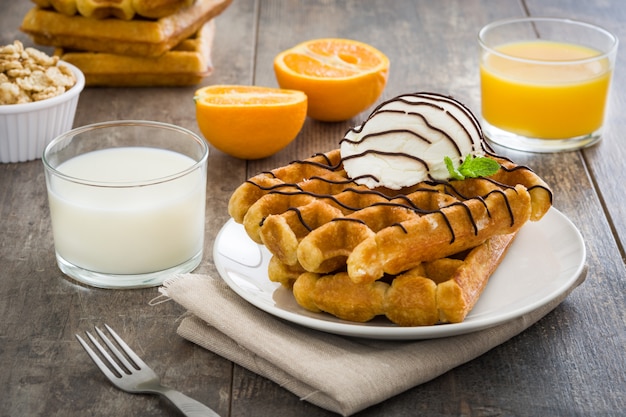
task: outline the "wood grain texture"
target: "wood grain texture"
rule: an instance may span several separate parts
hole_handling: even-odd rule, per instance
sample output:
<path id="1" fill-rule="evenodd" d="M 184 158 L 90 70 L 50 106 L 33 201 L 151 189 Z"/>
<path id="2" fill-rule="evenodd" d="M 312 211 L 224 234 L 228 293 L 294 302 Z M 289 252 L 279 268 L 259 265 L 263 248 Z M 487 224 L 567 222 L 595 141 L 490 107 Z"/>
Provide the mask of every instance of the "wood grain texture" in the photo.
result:
<path id="1" fill-rule="evenodd" d="M 96 369 L 73 336 L 108 322 L 163 378 L 164 382 L 211 406 L 224 416 L 330 416 L 334 414 L 302 401 L 283 388 L 175 335 L 184 310 L 172 302 L 150 305 L 158 293 L 156 289 L 120 291 L 101 290 L 79 285 L 64 277 L 56 265 L 41 160 L 17 164 L 0 164 L 0 387 L 0 416 L 177 416 L 177 412 L 164 401 L 150 396 L 133 396 L 114 389 Z M 537 155 L 498 149 L 518 162 L 530 166 L 554 188 L 555 206 L 570 218 L 582 232 L 588 252 L 589 273 L 586 282 L 552 313 L 518 336 L 482 356 L 435 379 L 357 414 L 361 417 L 386 416 L 581 416 L 586 415 L 618 416 L 626 414 L 626 294 L 624 252 L 626 229 L 624 146 L 626 95 L 625 56 L 619 55 L 604 142 L 586 151 L 549 155 Z M 381 100 L 406 92 L 434 91 L 453 95 L 479 113 L 480 104 L 476 34 L 481 26 L 497 18 L 531 15 L 561 15 L 601 24 L 626 40 L 626 3 L 618 0 L 449 0 L 436 2 L 427 0 L 236 0 L 218 20 L 213 59 L 215 71 L 203 84 L 251 84 L 276 86 L 271 61 L 278 52 L 304 40 L 320 37 L 346 37 L 369 43 L 386 53 L 392 61 L 389 82 Z M 369 110 L 349 121 L 326 124 L 308 119 L 297 140 L 280 153 L 264 160 L 244 162 L 210 149 L 205 256 L 197 272 L 217 274 L 212 261 L 212 241 L 228 217 L 226 209 L 231 192 L 249 176 L 335 147 L 347 129 L 365 119 Z M 197 132 L 192 96 L 197 87 L 182 88 L 86 89 L 81 96 L 75 126 L 112 119 L 147 119 L 173 123 Z M 22 17 L 31 6 L 29 1 L 0 0 L 0 45 L 19 39 L 33 45 L 18 29 Z"/>

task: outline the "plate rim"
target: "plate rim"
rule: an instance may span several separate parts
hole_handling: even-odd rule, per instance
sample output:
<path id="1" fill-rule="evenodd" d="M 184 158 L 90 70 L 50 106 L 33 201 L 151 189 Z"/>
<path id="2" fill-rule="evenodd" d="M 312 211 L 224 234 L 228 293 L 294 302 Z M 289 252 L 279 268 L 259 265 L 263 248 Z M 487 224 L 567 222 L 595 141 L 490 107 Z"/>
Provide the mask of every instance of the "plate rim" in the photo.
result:
<path id="1" fill-rule="evenodd" d="M 497 321 L 489 315 L 470 322 L 451 323 L 428 326 L 402 327 L 398 326 L 378 326 L 366 323 L 355 323 L 335 318 L 331 321 L 306 316 L 293 311 L 286 310 L 275 304 L 271 306 L 265 301 L 252 296 L 250 292 L 243 289 L 231 279 L 220 259 L 226 255 L 219 254 L 219 244 L 230 225 L 237 224 L 232 218 L 226 221 L 215 238 L 213 249 L 213 261 L 222 280 L 236 293 L 247 302 L 271 315 L 305 327 L 328 333 L 345 336 L 384 340 L 422 340 L 461 335 L 482 330 L 502 324 L 520 317 L 551 302 L 567 291 L 578 279 L 583 272 L 586 261 L 586 249 L 582 235 L 573 222 L 556 208 L 552 207 L 540 221 L 561 222 L 560 226 L 569 230 L 575 238 L 571 240 L 573 249 L 581 254 L 572 265 L 562 268 L 561 275 L 575 265 L 574 271 L 564 280 L 563 284 L 532 303 L 501 315 Z M 260 251 L 264 251 L 268 253 L 266 248 L 250 240 L 250 242 L 258 246 Z M 282 287 L 277 282 L 275 291 Z"/>

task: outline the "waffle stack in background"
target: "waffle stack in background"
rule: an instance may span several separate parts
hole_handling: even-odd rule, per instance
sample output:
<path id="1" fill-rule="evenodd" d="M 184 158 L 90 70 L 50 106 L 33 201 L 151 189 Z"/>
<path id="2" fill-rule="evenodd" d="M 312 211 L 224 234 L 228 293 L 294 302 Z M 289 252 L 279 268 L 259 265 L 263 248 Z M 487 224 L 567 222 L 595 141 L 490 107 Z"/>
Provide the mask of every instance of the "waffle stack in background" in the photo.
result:
<path id="1" fill-rule="evenodd" d="M 55 54 L 65 61 L 74 64 L 84 72 L 87 86 L 138 86 L 183 86 L 196 84 L 212 72 L 211 51 L 215 29 L 214 18 L 227 8 L 232 0 L 32 0 L 36 4 L 24 17 L 21 27 L 37 44 L 55 47 Z"/>

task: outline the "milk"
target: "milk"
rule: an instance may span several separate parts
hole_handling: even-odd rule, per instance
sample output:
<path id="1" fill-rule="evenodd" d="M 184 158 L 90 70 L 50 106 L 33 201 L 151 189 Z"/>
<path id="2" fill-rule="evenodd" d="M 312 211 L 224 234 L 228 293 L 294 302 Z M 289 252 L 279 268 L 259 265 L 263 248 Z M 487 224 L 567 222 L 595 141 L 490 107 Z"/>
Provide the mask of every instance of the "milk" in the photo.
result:
<path id="1" fill-rule="evenodd" d="M 56 170 L 68 176 L 90 181 L 91 185 L 74 182 L 60 176 L 51 176 L 48 186 L 51 217 L 56 251 L 64 260 L 80 268 L 106 274 L 141 274 L 159 271 L 177 266 L 201 252 L 203 245 L 206 176 L 200 166 L 184 175 L 175 175 L 193 166 L 197 162 L 182 154 L 162 149 L 139 147 L 127 147 L 100 150 L 80 155 L 60 164 Z M 142 182 L 150 185 L 138 186 Z M 155 182 L 155 177 L 163 180 Z"/>

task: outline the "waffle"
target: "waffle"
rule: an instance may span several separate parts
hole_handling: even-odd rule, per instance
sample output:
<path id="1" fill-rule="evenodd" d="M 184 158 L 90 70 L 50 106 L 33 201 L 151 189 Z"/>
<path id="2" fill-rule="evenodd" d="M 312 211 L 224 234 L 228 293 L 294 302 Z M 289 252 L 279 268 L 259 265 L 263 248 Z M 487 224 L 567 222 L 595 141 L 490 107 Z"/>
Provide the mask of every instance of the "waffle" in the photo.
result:
<path id="1" fill-rule="evenodd" d="M 389 280 L 381 280 L 365 283 L 355 283 L 349 276 L 347 272 L 325 275 L 308 272 L 301 273 L 293 283 L 293 293 L 297 303 L 311 312 L 326 312 L 342 319 L 357 322 L 367 322 L 380 315 L 384 315 L 392 322 L 400 326 L 420 326 L 462 322 L 478 300 L 490 276 L 496 269 L 514 238 L 516 233 L 494 236 L 476 247 L 453 258 L 444 258 L 431 262 L 426 262 Z"/>
<path id="2" fill-rule="evenodd" d="M 242 223 L 251 239 L 266 246 L 273 256 L 268 271 L 269 278 L 293 290 L 299 304 L 313 311 L 326 311 L 348 320 L 365 321 L 383 313 L 398 325 L 414 325 L 461 321 L 473 306 L 492 272 L 500 262 L 515 233 L 529 220 L 537 221 L 551 208 L 552 194 L 545 182 L 528 168 L 493 154 L 488 154 L 502 166 L 493 176 L 455 181 L 427 181 L 399 191 L 382 188 L 370 189 L 348 178 L 343 168 L 339 149 L 251 177 L 232 194 L 229 204 L 229 213 L 235 221 Z M 429 319 L 403 318 L 403 296 L 411 286 L 425 287 L 437 302 L 430 307 Z M 445 281 L 438 282 L 421 272 L 428 265 L 441 264 L 443 259 L 453 259 L 458 265 Z M 363 316 L 357 312 L 363 302 L 369 306 Z M 430 299 L 414 296 L 415 301 Z"/>
<path id="3" fill-rule="evenodd" d="M 159 18 L 168 16 L 175 13 L 180 9 L 190 6 L 194 0 L 33 0 L 34 3 L 43 8 L 53 9 L 58 12 L 70 16 L 77 14 L 90 18 L 99 19 L 111 17 L 119 18 L 125 20 L 129 20 L 133 18 L 137 15 L 146 18 Z"/>
<path id="4" fill-rule="evenodd" d="M 33 0 L 33 2 L 40 7 L 43 8 L 53 9 L 60 13 L 71 16 L 77 14 L 77 7 L 76 0 Z"/>
<path id="5" fill-rule="evenodd" d="M 216 25 L 212 19 L 204 25 L 199 31 L 190 38 L 185 40 L 171 50 L 158 57 L 146 57 L 121 55 L 99 52 L 68 51 L 58 47 L 55 51 L 55 55 L 81 69 L 85 76 L 87 86 L 130 87 L 161 86 L 184 86 L 197 84 L 212 72 L 211 59 L 211 50 Z"/>
<path id="6" fill-rule="evenodd" d="M 125 55 L 151 57 L 160 56 L 193 35 L 207 22 L 222 12 L 233 0 L 197 0 L 193 5 L 168 16 L 156 20 L 140 19 L 127 20 L 115 19 L 91 19 L 80 15 L 70 16 L 51 10 L 34 7 L 26 14 L 22 22 L 21 30 L 31 36 L 36 44 L 58 47 L 69 50 L 77 50 Z"/>

